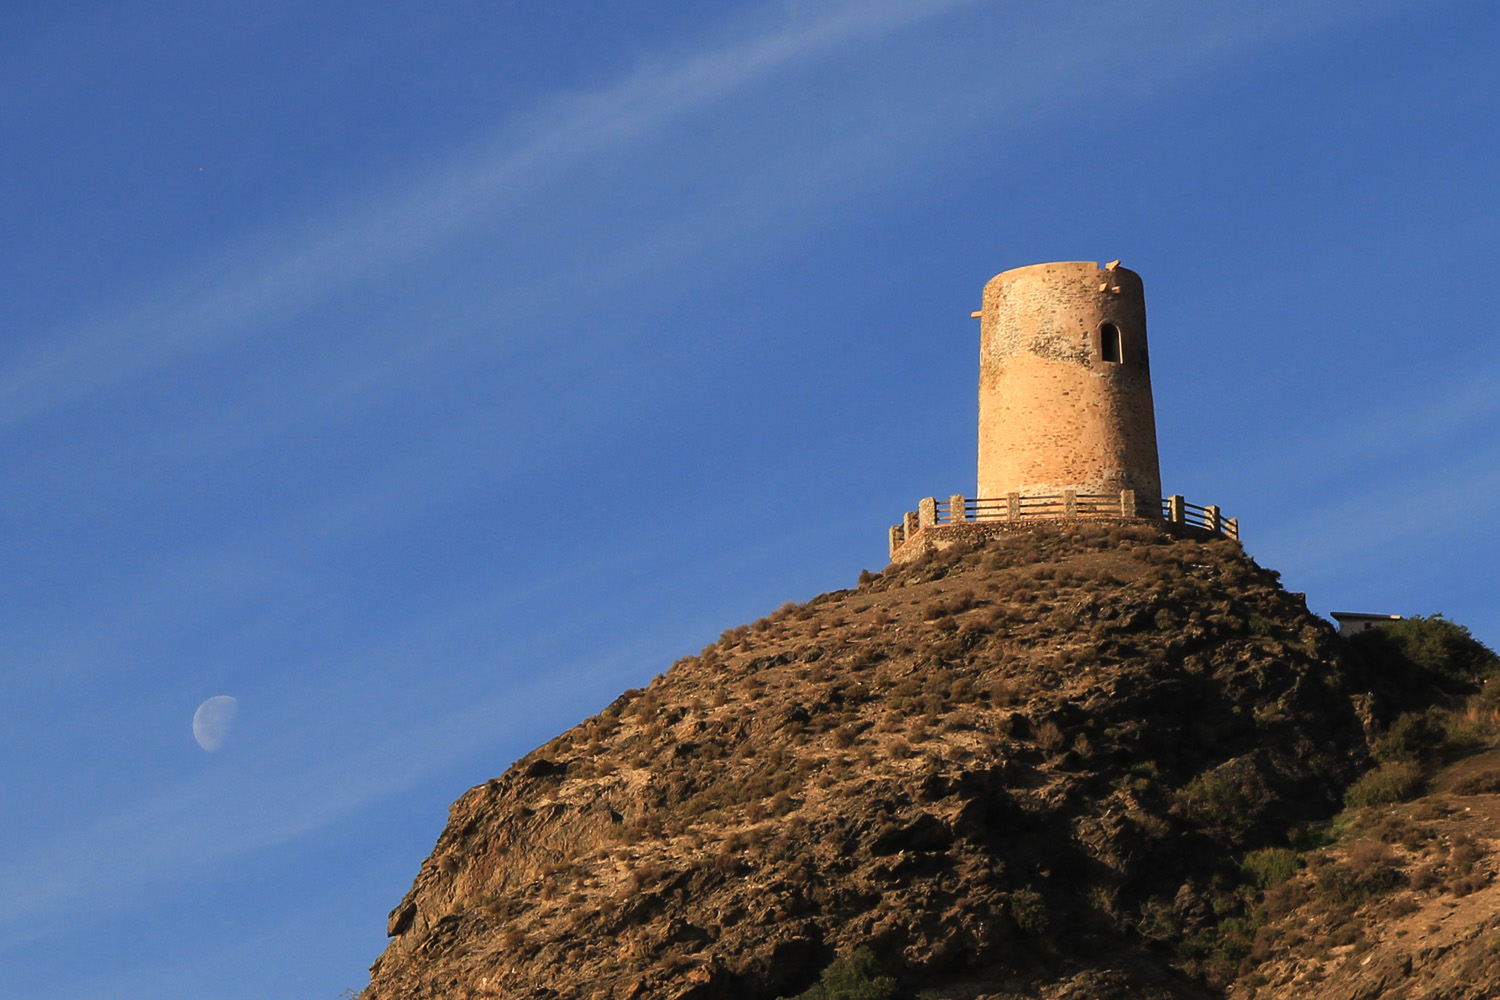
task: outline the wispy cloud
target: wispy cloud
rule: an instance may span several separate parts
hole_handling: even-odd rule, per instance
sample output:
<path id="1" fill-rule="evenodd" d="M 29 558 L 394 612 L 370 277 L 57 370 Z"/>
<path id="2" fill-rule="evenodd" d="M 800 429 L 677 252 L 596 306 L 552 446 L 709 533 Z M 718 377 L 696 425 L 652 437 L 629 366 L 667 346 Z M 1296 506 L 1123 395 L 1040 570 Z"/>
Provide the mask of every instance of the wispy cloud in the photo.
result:
<path id="1" fill-rule="evenodd" d="M 1452 451 L 1462 441 L 1457 453 L 1466 454 L 1472 440 L 1488 441 L 1484 431 L 1500 419 L 1500 395 L 1494 388 L 1500 381 L 1500 365 L 1482 362 L 1452 368 L 1426 383 L 1403 379 L 1401 394 L 1382 399 L 1379 406 L 1359 406 L 1348 411 L 1341 420 L 1328 420 L 1315 427 L 1299 426 L 1293 435 L 1270 437 L 1247 433 L 1238 451 L 1221 459 L 1217 475 L 1229 479 L 1235 469 L 1275 466 L 1278 481 L 1298 489 L 1367 472 L 1373 465 L 1386 468 L 1385 476 L 1404 474 L 1414 478 L 1427 475 L 1434 456 Z M 1199 459 L 1202 466 L 1209 466 L 1209 459 Z"/>
<path id="2" fill-rule="evenodd" d="M 642 66 L 633 76 L 601 91 L 558 98 L 520 122 L 507 123 L 496 136 L 454 156 L 450 164 L 413 184 L 372 194 L 352 212 L 289 226 L 284 232 L 265 234 L 207 266 L 180 277 L 133 307 L 77 322 L 46 337 L 44 346 L 0 375 L 0 426 L 12 426 L 184 355 L 210 350 L 243 334 L 257 323 L 273 322 L 355 280 L 369 278 L 430 251 L 435 244 L 478 226 L 491 225 L 505 210 L 525 207 L 536 186 L 581 160 L 640 140 L 663 124 L 718 101 L 774 73 L 846 45 L 886 34 L 973 0 L 931 0 L 916 4 L 897 2 L 843 3 L 781 29 L 672 64 Z"/>
<path id="3" fill-rule="evenodd" d="M 1278 561 L 1298 568 L 1298 576 L 1312 580 L 1347 578 L 1359 571 L 1393 565 L 1421 551 L 1432 553 L 1441 549 L 1441 539 L 1462 539 L 1479 525 L 1491 523 L 1500 517 L 1500 452 L 1488 446 L 1468 455 L 1461 464 L 1440 469 L 1410 470 L 1406 474 L 1381 480 L 1379 487 L 1344 495 L 1320 495 L 1309 491 L 1301 495 L 1297 516 L 1271 524 L 1254 544 L 1258 550 L 1279 553 Z"/>
<path id="4" fill-rule="evenodd" d="M 435 246 L 532 206 L 538 187 L 583 161 L 636 144 L 665 126 L 772 78 L 976 4 L 976 0 L 873 0 L 819 6 L 813 16 L 792 16 L 780 28 L 685 58 L 644 64 L 631 76 L 601 90 L 559 97 L 451 156 L 448 165 L 417 181 L 369 191 L 355 206 L 335 215 L 299 221 L 251 237 L 213 262 L 176 277 L 133 305 L 114 304 L 35 339 L 41 345 L 0 373 L 0 427 L 11 427 L 179 358 L 214 350 L 265 324 L 278 322 L 352 282 L 372 279 L 433 251 Z M 1376 17 L 1399 3 L 1384 4 L 1324 3 L 1221 16 L 1177 17 L 1175 3 L 1142 7 L 1114 32 L 1050 35 L 1016 10 L 1017 33 L 1004 41 L 993 71 L 982 74 L 995 90 L 953 100 L 946 110 L 949 125 L 992 116 L 998 108 L 1033 111 L 1038 99 L 1075 99 L 1103 84 L 1110 66 L 1155 50 L 1162 55 L 1134 85 L 1165 84 L 1179 71 L 1287 36 L 1312 33 L 1349 20 Z M 891 128 L 893 140 L 925 124 L 908 116 Z M 912 153 L 899 143 L 884 148 L 895 162 Z M 1103 13 L 1099 4 L 1079 3 L 1079 17 Z"/>

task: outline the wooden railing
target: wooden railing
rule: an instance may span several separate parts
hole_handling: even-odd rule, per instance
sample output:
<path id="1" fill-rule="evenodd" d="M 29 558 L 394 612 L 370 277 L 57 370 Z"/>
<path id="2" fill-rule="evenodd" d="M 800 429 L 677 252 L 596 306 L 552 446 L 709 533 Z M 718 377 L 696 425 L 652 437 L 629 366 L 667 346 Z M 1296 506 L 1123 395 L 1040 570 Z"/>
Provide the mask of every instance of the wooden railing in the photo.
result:
<path id="1" fill-rule="evenodd" d="M 1138 500 L 1134 491 L 1126 490 L 1116 494 L 1086 494 L 1069 491 L 1052 495 L 1027 495 L 1011 493 L 1002 498 L 967 498 L 957 493 L 946 500 L 927 498 L 919 503 L 917 511 L 907 513 L 902 522 L 890 528 L 890 547 L 892 554 L 908 540 L 926 528 L 994 522 L 1081 517 L 1145 518 L 1192 526 L 1239 540 L 1237 519 L 1224 517 L 1218 507 L 1190 504 L 1180 494 L 1161 499 L 1159 507 L 1148 500 Z"/>
<path id="2" fill-rule="evenodd" d="M 1217 506 L 1202 506 L 1186 502 L 1182 496 L 1174 496 L 1162 499 L 1162 518 L 1170 522 L 1189 524 L 1238 539 L 1238 523 L 1236 518 L 1224 518 Z"/>

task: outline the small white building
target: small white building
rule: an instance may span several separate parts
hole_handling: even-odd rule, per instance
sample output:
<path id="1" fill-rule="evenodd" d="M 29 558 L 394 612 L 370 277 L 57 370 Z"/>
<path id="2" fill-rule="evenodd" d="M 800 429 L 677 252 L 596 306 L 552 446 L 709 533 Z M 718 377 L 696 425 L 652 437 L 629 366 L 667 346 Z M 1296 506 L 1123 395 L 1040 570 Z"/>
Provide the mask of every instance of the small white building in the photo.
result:
<path id="1" fill-rule="evenodd" d="M 1338 623 L 1338 631 L 1341 636 L 1351 636 L 1394 621 L 1402 620 L 1402 616 L 1391 614 L 1376 614 L 1333 611 L 1330 616 Z"/>

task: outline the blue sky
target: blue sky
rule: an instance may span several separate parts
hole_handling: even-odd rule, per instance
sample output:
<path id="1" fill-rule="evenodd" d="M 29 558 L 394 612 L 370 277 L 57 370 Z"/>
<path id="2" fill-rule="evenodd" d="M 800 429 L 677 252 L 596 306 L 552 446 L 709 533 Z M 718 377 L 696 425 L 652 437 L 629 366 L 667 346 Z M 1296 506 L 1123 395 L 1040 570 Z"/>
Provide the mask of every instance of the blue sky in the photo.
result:
<path id="1" fill-rule="evenodd" d="M 5 303 L 0 361 L 0 539 L 6 568 L 0 626 L 0 970 L 16 995 L 38 998 L 332 997 L 363 985 L 385 924 L 460 792 L 733 626 L 884 565 L 885 528 L 923 496 L 973 491 L 978 290 L 997 271 L 1041 260 L 1122 260 L 1146 281 L 1164 485 L 1240 517 L 1247 549 L 1318 610 L 1442 611 L 1498 645 L 1495 524 L 1500 523 L 1500 347 L 1492 301 L 1500 83 L 1500 9 L 1487 2 L 1105 3 L 904 2 L 602 3 L 157 2 L 0 6 L 0 300 Z M 193 742 L 193 709 L 220 693 L 240 699 L 237 729 L 214 755 Z"/>

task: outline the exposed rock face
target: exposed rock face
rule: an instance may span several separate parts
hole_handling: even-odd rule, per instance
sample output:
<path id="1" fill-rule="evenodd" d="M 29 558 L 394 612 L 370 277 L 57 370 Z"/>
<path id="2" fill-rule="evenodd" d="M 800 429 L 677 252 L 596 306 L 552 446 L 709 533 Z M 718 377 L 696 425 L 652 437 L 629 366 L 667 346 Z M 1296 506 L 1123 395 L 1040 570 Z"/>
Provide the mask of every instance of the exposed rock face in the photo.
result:
<path id="1" fill-rule="evenodd" d="M 805 990 L 831 958 L 865 945 L 905 990 L 953 998 L 1180 998 L 1212 995 L 1238 972 L 1194 940 L 1215 930 L 1247 849 L 1283 842 L 1289 827 L 1333 813 L 1343 787 L 1368 763 L 1357 673 L 1334 632 L 1226 539 L 1175 538 L 1147 524 L 1019 534 L 974 550 L 950 549 L 738 629 L 534 752 L 457 801 L 435 850 L 390 918 L 391 945 L 374 966 L 366 998 L 773 998 Z"/>

